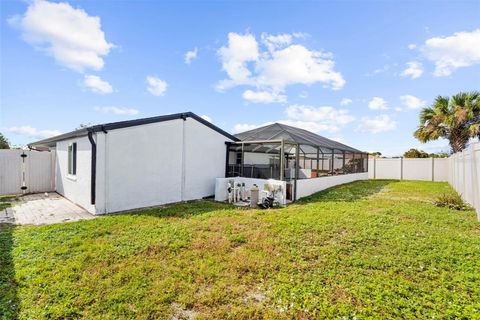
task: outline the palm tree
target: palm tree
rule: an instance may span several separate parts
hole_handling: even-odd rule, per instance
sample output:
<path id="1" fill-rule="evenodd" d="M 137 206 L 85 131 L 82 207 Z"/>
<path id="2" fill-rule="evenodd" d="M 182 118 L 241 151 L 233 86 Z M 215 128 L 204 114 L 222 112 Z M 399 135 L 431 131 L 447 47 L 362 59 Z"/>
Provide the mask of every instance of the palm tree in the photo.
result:
<path id="1" fill-rule="evenodd" d="M 453 152 L 459 152 L 465 148 L 470 138 L 480 137 L 480 92 L 476 91 L 470 92 L 461 92 L 451 97 L 443 96 L 438 96 L 435 100 L 432 106 L 423 108 L 420 114 L 420 124 L 414 134 L 417 139 L 423 143 L 441 138 L 448 139 L 451 148 Z"/>

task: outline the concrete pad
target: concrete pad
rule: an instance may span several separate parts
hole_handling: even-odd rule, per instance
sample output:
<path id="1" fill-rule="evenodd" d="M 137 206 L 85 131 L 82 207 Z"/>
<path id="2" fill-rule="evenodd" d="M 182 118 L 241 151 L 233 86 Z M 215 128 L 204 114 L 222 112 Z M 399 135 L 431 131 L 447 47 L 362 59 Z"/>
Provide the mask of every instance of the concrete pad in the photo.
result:
<path id="1" fill-rule="evenodd" d="M 12 207 L 0 211 L 0 223 L 7 223 L 21 225 L 38 225 L 59 223 L 76 221 L 95 218 L 95 216 L 56 193 L 41 193 L 27 195 L 20 197 L 18 202 L 15 202 Z"/>

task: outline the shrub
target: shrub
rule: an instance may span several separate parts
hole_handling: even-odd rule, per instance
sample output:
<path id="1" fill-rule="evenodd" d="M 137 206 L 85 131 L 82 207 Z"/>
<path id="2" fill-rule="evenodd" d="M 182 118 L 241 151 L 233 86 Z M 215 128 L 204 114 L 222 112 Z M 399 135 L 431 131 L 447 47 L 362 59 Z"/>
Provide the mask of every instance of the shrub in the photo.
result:
<path id="1" fill-rule="evenodd" d="M 444 194 L 440 196 L 439 196 L 435 202 L 435 205 L 439 207 L 446 207 L 451 209 L 460 210 L 469 210 L 470 208 L 463 200 L 458 194 Z"/>

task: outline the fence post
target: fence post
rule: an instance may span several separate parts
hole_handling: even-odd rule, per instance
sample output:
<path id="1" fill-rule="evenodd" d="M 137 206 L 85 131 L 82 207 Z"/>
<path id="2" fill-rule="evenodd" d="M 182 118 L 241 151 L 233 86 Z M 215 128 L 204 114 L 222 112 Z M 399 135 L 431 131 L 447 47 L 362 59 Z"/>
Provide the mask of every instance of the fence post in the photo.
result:
<path id="1" fill-rule="evenodd" d="M 432 181 L 435 181 L 434 176 L 435 171 L 433 170 L 435 170 L 434 167 L 434 159 L 436 158 L 432 157 L 432 166 L 431 164 L 432 170 Z"/>
<path id="2" fill-rule="evenodd" d="M 471 159 L 472 165 L 471 163 L 472 176 L 473 198 L 473 205 L 475 210 L 477 214 L 477 220 L 479 220 L 480 222 L 480 194 L 479 185 L 480 183 L 476 166 L 477 166 L 476 157 L 476 149 L 475 147 L 478 143 L 480 146 L 480 142 L 476 143 L 472 143 L 470 146 L 471 155 Z"/>
<path id="3" fill-rule="evenodd" d="M 464 149 L 460 152 L 462 152 L 463 172 L 462 174 L 463 176 L 462 182 L 463 180 L 462 187 L 462 191 L 461 193 L 464 198 L 465 196 L 465 183 L 466 179 L 465 172 L 466 163 L 465 158 L 465 149 Z"/>
<path id="4" fill-rule="evenodd" d="M 403 160 L 404 160 L 402 156 L 400 159 L 400 180 L 403 180 Z"/>
<path id="5" fill-rule="evenodd" d="M 373 162 L 373 178 L 376 179 L 376 158 L 374 155 Z"/>

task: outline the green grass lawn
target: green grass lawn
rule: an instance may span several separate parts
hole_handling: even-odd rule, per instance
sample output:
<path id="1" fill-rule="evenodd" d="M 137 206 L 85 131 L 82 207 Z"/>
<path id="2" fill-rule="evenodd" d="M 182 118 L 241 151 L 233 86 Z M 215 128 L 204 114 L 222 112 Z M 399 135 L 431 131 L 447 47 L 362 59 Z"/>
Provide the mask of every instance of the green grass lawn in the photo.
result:
<path id="1" fill-rule="evenodd" d="M 159 319 L 175 317 L 179 319 L 292 319 L 338 318 L 345 319 L 392 319 L 447 318 L 480 319 L 480 226 L 473 211 L 459 211 L 436 207 L 432 201 L 441 194 L 454 192 L 446 183 L 377 180 L 352 183 L 327 190 L 282 209 L 268 210 L 236 209 L 224 204 L 202 201 L 103 217 L 94 220 L 38 227 L 20 227 L 0 226 L 0 318 L 7 319 Z"/>

